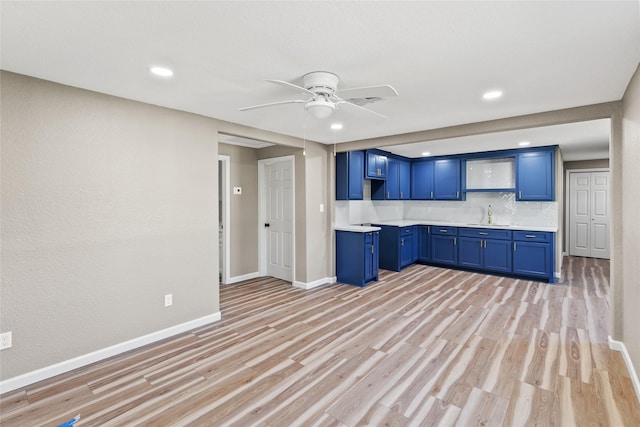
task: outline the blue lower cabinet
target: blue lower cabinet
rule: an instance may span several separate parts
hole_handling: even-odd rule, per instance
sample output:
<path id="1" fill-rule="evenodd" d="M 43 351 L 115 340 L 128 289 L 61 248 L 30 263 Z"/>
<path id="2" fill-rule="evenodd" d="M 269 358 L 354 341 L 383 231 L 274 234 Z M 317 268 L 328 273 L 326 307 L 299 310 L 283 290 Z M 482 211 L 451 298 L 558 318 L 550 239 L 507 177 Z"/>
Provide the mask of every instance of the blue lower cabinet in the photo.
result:
<path id="1" fill-rule="evenodd" d="M 517 231 L 514 235 L 512 250 L 513 256 L 513 273 L 519 275 L 540 278 L 547 278 L 551 284 L 555 281 L 554 274 L 554 266 L 553 262 L 554 252 L 553 233 L 541 232 Z"/>
<path id="2" fill-rule="evenodd" d="M 431 262 L 431 226 L 425 225 L 415 226 L 418 230 L 418 241 L 417 260 L 420 262 Z"/>
<path id="3" fill-rule="evenodd" d="M 512 254 L 510 241 L 492 240 L 484 240 L 484 261 L 483 268 L 488 271 L 508 273 L 512 272 Z"/>
<path id="4" fill-rule="evenodd" d="M 380 235 L 380 251 L 379 264 L 380 268 L 393 271 L 399 271 L 403 268 L 415 262 L 414 247 L 414 226 L 403 227 L 383 225 L 374 225 L 381 228 Z"/>
<path id="5" fill-rule="evenodd" d="M 508 230 L 482 229 L 471 228 L 461 228 L 459 231 L 459 257 L 458 262 L 461 267 L 480 269 L 487 271 L 509 273 L 512 271 L 512 255 L 511 246 L 512 232 Z"/>
<path id="6" fill-rule="evenodd" d="M 483 268 L 484 240 L 475 238 L 465 237 L 459 237 L 459 258 L 458 263 L 461 267 L 476 268 L 480 269 Z"/>
<path id="7" fill-rule="evenodd" d="M 458 265 L 457 227 L 441 227 L 431 226 L 431 262 L 439 264 L 452 265 Z"/>
<path id="8" fill-rule="evenodd" d="M 336 231 L 336 273 L 338 282 L 362 287 L 369 282 L 378 280 L 379 256 L 379 231 L 369 232 Z"/>

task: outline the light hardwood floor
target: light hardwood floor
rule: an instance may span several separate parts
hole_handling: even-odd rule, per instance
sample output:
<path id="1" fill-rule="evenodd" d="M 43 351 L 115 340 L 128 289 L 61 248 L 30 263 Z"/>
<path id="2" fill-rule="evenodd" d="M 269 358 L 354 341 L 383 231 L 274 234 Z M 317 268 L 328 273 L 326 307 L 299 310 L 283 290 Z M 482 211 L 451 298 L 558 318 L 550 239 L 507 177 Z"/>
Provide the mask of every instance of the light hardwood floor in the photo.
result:
<path id="1" fill-rule="evenodd" d="M 361 288 L 338 284 L 303 292 L 280 280 L 265 278 L 221 287 L 222 321 L 155 344 L 1 396 L 1 425 L 56 425 L 80 413 L 79 426 L 180 425 L 295 426 L 417 425 L 506 426 L 544 425 L 553 426 L 640 426 L 640 407 L 620 353 L 609 350 L 608 261 L 581 258 L 565 258 L 565 281 L 555 285 L 417 265 L 396 273 L 381 270 L 381 281 Z"/>

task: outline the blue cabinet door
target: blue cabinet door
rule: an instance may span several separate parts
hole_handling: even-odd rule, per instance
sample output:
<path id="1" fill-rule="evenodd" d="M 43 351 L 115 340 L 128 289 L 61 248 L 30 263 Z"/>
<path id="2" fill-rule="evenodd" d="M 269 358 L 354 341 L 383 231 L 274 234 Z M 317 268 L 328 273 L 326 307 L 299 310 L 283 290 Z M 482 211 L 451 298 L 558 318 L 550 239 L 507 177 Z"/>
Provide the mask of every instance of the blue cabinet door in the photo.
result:
<path id="1" fill-rule="evenodd" d="M 552 201 L 555 199 L 554 190 L 554 151 L 535 151 L 531 152 L 519 153 L 516 157 L 516 200 L 523 201 Z"/>
<path id="2" fill-rule="evenodd" d="M 399 160 L 398 163 L 399 168 L 398 172 L 399 176 L 399 200 L 407 200 L 411 198 L 411 165 L 409 161 Z"/>
<path id="3" fill-rule="evenodd" d="M 413 226 L 413 252 L 412 263 L 414 263 L 418 261 L 419 253 L 419 227 L 417 226 Z"/>
<path id="4" fill-rule="evenodd" d="M 434 167 L 433 161 L 415 161 L 411 163 L 411 176 L 410 180 L 411 194 L 411 199 L 418 200 L 430 200 L 434 198 L 433 189 Z"/>
<path id="5" fill-rule="evenodd" d="M 513 273 L 529 276 L 552 278 L 552 245 L 547 243 L 541 243 L 513 241 Z"/>
<path id="6" fill-rule="evenodd" d="M 375 231 L 377 232 L 373 232 L 373 242 L 372 240 L 373 248 L 371 249 L 372 265 L 372 280 L 378 280 L 379 275 L 378 270 L 379 272 L 379 235 L 380 235 L 379 231 Z"/>
<path id="7" fill-rule="evenodd" d="M 413 235 L 411 234 L 409 235 L 400 237 L 400 267 L 402 268 L 407 266 L 413 263 Z"/>
<path id="8" fill-rule="evenodd" d="M 374 151 L 366 151 L 366 178 L 373 179 L 386 179 L 387 169 L 387 156 Z"/>
<path id="9" fill-rule="evenodd" d="M 434 162 L 434 183 L 433 185 L 434 199 L 439 200 L 460 200 L 460 159 L 441 159 Z"/>
<path id="10" fill-rule="evenodd" d="M 384 183 L 386 191 L 385 196 L 384 194 L 386 200 L 399 200 L 399 162 L 395 159 L 389 159 L 387 165 L 387 170 L 386 179 Z"/>
<path id="11" fill-rule="evenodd" d="M 483 268 L 484 240 L 475 238 L 463 237 L 459 237 L 459 244 L 458 265 L 471 268 Z"/>
<path id="12" fill-rule="evenodd" d="M 336 153 L 336 200 L 363 200 L 364 178 L 364 151 L 353 151 L 351 152 Z"/>
<path id="13" fill-rule="evenodd" d="M 367 283 L 373 280 L 378 280 L 378 232 L 372 232 L 366 233 L 358 232 L 336 231 L 336 273 L 338 282 L 362 287 Z"/>
<path id="14" fill-rule="evenodd" d="M 349 199 L 354 200 L 363 200 L 364 181 L 363 179 L 364 157 L 364 153 L 361 151 L 354 151 L 349 153 Z"/>
<path id="15" fill-rule="evenodd" d="M 431 241 L 430 226 L 418 226 L 419 239 L 418 248 L 418 260 L 422 262 L 427 262 L 431 261 Z"/>
<path id="16" fill-rule="evenodd" d="M 456 265 L 458 259 L 457 242 L 457 238 L 453 236 L 440 235 L 431 233 L 431 240 L 432 244 L 431 251 L 431 262 L 452 265 Z"/>
<path id="17" fill-rule="evenodd" d="M 505 240 L 484 240 L 484 262 L 483 266 L 485 270 L 498 272 L 509 273 L 512 271 L 512 246 L 511 241 Z"/>
<path id="18" fill-rule="evenodd" d="M 373 260 L 373 243 L 367 243 L 364 247 L 364 253 L 363 251 L 364 261 L 364 281 L 367 282 L 373 279 L 374 275 Z"/>

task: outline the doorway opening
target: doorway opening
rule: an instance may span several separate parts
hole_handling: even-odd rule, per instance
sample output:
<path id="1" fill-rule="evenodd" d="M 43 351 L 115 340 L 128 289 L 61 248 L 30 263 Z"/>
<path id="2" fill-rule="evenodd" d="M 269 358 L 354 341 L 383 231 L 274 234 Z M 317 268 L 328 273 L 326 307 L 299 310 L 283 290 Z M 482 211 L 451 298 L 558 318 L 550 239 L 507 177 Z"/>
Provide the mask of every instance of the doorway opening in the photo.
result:
<path id="1" fill-rule="evenodd" d="M 219 228 L 219 283 L 226 284 L 229 282 L 230 264 L 230 193 L 229 185 L 230 177 L 230 156 L 218 155 L 218 189 L 219 199 L 218 206 Z"/>

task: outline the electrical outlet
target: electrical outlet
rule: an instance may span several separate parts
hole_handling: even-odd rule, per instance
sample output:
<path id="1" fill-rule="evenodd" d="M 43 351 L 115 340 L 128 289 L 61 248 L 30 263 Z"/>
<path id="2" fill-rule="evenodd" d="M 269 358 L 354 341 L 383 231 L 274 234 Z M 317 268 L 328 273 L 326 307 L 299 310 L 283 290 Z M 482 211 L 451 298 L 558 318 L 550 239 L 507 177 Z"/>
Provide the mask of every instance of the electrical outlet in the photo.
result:
<path id="1" fill-rule="evenodd" d="M 164 298 L 164 303 L 165 307 L 167 307 L 172 306 L 173 302 L 172 301 L 172 294 L 166 294 Z"/>
<path id="2" fill-rule="evenodd" d="M 11 347 L 12 345 L 12 332 L 6 332 L 1 334 L 0 335 L 0 350 L 3 350 Z"/>

